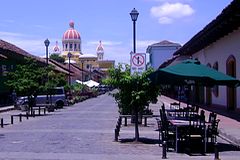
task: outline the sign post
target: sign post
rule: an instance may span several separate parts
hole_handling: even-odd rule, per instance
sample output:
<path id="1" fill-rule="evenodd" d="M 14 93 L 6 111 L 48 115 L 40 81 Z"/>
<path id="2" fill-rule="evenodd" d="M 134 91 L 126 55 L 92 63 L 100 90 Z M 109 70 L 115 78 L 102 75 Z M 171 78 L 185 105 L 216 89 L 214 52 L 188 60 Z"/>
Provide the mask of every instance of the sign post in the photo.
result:
<path id="1" fill-rule="evenodd" d="M 146 53 L 133 53 L 131 52 L 130 54 L 131 58 L 130 62 L 131 66 L 131 74 L 134 74 L 136 72 L 138 74 L 142 74 L 146 69 Z"/>

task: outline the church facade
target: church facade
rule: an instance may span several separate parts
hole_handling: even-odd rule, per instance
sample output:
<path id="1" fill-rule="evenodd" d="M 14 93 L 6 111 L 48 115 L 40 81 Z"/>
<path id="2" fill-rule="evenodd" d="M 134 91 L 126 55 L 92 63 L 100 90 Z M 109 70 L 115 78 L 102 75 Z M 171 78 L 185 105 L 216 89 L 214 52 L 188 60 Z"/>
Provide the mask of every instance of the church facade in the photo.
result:
<path id="1" fill-rule="evenodd" d="M 96 48 L 96 54 L 87 54 L 82 52 L 81 38 L 80 34 L 74 27 L 74 22 L 70 21 L 69 25 L 69 29 L 66 30 L 63 35 L 62 40 L 62 51 L 60 48 L 58 42 L 56 42 L 56 44 L 53 48 L 53 53 L 58 54 L 65 59 L 65 63 L 69 63 L 69 55 L 70 57 L 70 63 L 74 64 L 78 66 L 82 69 L 88 71 L 90 74 L 83 78 L 82 80 L 85 81 L 93 78 L 92 77 L 91 73 L 92 74 L 95 72 L 100 72 L 104 75 L 103 78 L 107 76 L 107 70 L 115 65 L 115 61 L 113 60 L 104 60 L 104 48 L 101 40 L 99 43 L 97 47 Z"/>

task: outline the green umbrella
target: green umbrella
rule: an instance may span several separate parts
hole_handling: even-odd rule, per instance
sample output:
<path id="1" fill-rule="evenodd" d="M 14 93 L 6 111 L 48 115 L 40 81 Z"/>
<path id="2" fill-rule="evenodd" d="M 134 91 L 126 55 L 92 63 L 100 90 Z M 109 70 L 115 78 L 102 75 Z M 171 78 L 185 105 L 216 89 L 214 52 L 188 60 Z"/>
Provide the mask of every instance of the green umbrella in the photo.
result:
<path id="1" fill-rule="evenodd" d="M 240 85 L 240 81 L 232 77 L 220 72 L 201 64 L 200 63 L 199 61 L 190 59 L 182 62 L 178 64 L 159 69 L 151 74 L 149 78 L 156 84 L 165 84 L 182 85 L 186 84 L 195 85 L 195 84 L 199 85 L 208 86 L 219 85 L 236 86 Z"/>

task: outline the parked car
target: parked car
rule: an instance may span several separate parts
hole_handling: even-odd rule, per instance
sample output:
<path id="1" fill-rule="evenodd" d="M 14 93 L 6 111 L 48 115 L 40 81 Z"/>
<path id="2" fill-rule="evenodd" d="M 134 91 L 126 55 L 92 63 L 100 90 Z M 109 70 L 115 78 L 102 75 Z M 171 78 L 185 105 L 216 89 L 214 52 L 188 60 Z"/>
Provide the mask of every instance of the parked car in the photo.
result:
<path id="1" fill-rule="evenodd" d="M 64 87 L 57 87 L 49 91 L 48 100 L 49 98 L 49 103 L 55 104 L 55 107 L 60 108 L 61 108 L 65 105 L 67 105 L 66 95 L 65 94 Z M 45 94 L 40 94 L 42 95 L 38 95 L 36 99 L 36 104 L 43 104 L 47 103 L 47 95 Z"/>
<path id="2" fill-rule="evenodd" d="M 16 106 L 15 104 L 16 109 L 27 110 L 26 104 L 27 106 L 28 104 L 28 98 L 26 97 L 17 97 L 16 102 Z"/>
<path id="3" fill-rule="evenodd" d="M 101 93 L 107 93 L 105 92 L 109 91 L 109 87 L 106 85 L 99 85 L 98 87 L 98 91 L 101 95 Z"/>
<path id="4" fill-rule="evenodd" d="M 55 105 L 55 108 L 61 108 L 66 105 L 67 105 L 66 95 L 65 94 L 64 87 L 57 87 L 49 91 L 48 98 L 49 103 L 51 103 Z M 28 104 L 28 98 L 26 97 L 19 97 L 17 100 L 16 105 L 23 110 L 24 110 L 25 105 Z M 45 93 L 40 93 L 36 98 L 36 104 L 46 104 L 47 102 L 47 94 Z"/>

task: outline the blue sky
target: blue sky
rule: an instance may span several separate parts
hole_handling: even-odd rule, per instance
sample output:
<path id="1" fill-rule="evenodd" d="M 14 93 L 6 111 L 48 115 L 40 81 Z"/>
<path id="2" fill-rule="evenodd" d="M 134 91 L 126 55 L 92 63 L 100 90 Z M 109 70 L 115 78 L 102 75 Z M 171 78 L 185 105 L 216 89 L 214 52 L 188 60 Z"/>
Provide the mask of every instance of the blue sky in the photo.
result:
<path id="1" fill-rule="evenodd" d="M 112 59 L 118 62 L 122 62 L 129 63 L 130 55 L 132 48 L 132 22 L 129 14 L 134 7 L 138 10 L 139 14 L 137 22 L 137 52 L 145 52 L 148 45 L 164 40 L 168 40 L 182 44 L 186 43 L 187 41 L 217 16 L 232 0 L 142 0 L 70 0 L 66 1 L 54 0 L 7 0 L 1 2 L 0 19 L 0 38 L 14 44 L 35 55 L 41 56 L 45 55 L 45 47 L 43 42 L 47 37 L 50 41 L 50 53 L 57 39 L 61 43 L 62 34 L 69 28 L 70 19 L 75 22 L 75 27 L 80 33 L 82 40 L 82 49 L 83 53 L 96 54 L 96 48 L 99 40 L 102 40 L 105 51 L 104 59 Z"/>

